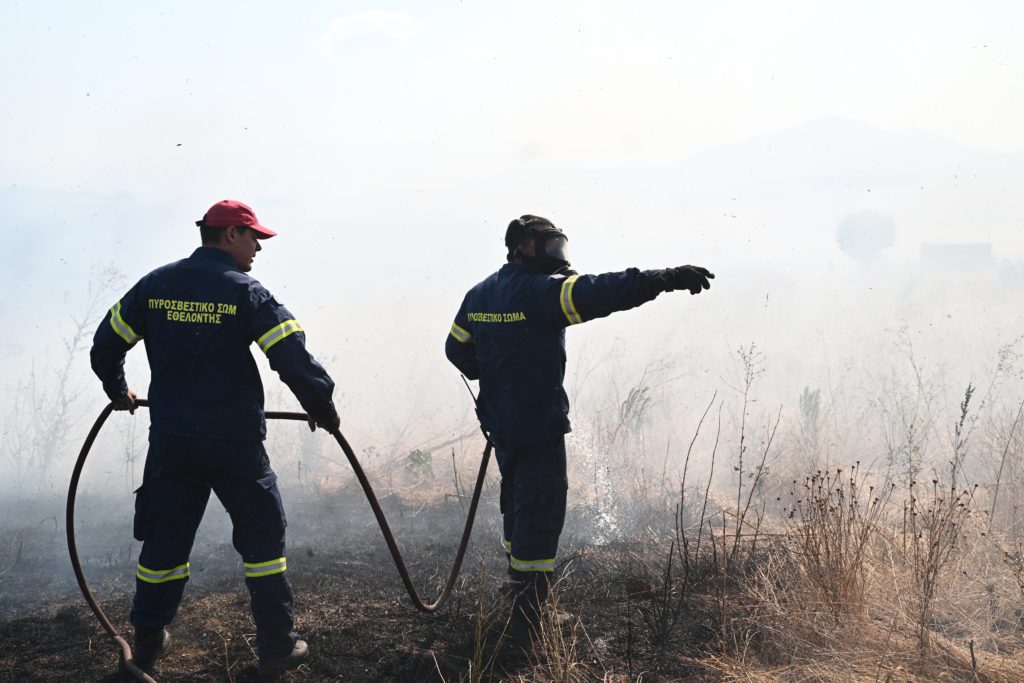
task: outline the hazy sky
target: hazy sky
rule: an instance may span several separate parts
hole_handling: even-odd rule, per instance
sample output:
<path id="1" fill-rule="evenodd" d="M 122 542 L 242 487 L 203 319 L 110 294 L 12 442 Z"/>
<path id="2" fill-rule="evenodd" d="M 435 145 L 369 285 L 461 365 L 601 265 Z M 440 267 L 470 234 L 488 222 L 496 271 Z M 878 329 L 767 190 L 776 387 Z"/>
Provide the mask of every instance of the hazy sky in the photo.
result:
<path id="1" fill-rule="evenodd" d="M 835 248 L 835 226 L 850 212 L 871 211 L 891 216 L 897 231 L 893 259 L 915 259 L 921 241 L 990 241 L 999 259 L 1023 257 L 1024 199 L 1017 188 L 1024 168 L 1024 4 L 1017 2 L 751 2 L 405 3 L 335 2 L 269 3 L 15 2 L 0 0 L 0 226 L 8 256 L 0 316 L 30 322 L 30 331 L 1 346 L 10 356 L 2 383 L 9 386 L 29 361 L 59 347 L 58 323 L 76 308 L 94 264 L 114 262 L 132 283 L 150 269 L 189 253 L 198 239 L 192 224 L 211 203 L 227 197 L 242 199 L 280 233 L 257 261 L 256 275 L 292 309 L 310 332 L 310 344 L 350 390 L 376 382 L 429 402 L 441 372 L 453 398 L 467 399 L 443 358 L 442 341 L 464 291 L 503 262 L 501 238 L 507 220 L 525 211 L 549 215 L 568 231 L 574 259 L 587 271 L 703 263 L 720 272 L 713 298 L 696 302 L 677 298 L 596 326 L 606 337 L 632 336 L 652 354 L 683 345 L 636 332 L 635 326 L 660 322 L 686 338 L 690 324 L 734 325 L 717 346 L 731 348 L 764 332 L 748 314 L 756 301 L 768 325 L 784 320 L 766 305 L 800 307 L 812 335 L 828 327 L 801 288 L 800 273 L 822 291 L 848 291 L 865 278 Z M 572 332 L 571 352 L 604 338 L 588 330 Z M 360 406 L 370 413 L 389 404 L 386 396 Z M 137 350 L 130 366 L 138 373 L 144 355 Z M 886 303 L 898 300 L 898 291 L 883 290 Z"/>
<path id="2" fill-rule="evenodd" d="M 333 204 L 398 186 L 421 191 L 540 164 L 586 167 L 669 162 L 693 151 L 829 115 L 847 116 L 886 128 L 928 131 L 969 147 L 1000 151 L 1024 151 L 1024 44 L 1017 38 L 1024 23 L 1024 6 L 1017 2 L 865 2 L 844 6 L 823 2 L 437 3 L 304 2 L 286 10 L 280 3 L 173 3 L 97 2 L 83 3 L 15 2 L 3 2 L 0 122 L 2 183 L 128 193 L 194 209 L 220 194 L 291 198 Z"/>
<path id="3" fill-rule="evenodd" d="M 160 264 L 195 241 L 190 222 L 224 196 L 243 199 L 290 239 L 324 238 L 370 249 L 382 232 L 418 243 L 410 254 L 429 246 L 426 229 L 447 220 L 469 251 L 493 247 L 494 235 L 477 235 L 482 225 L 498 233 L 510 217 L 527 211 L 550 214 L 572 224 L 646 219 L 583 176 L 594 169 L 659 168 L 698 152 L 832 116 L 891 130 L 930 134 L 970 150 L 1000 154 L 1024 152 L 1024 44 L 1018 38 L 1024 6 L 1014 2 L 864 2 L 844 7 L 823 2 L 627 3 L 410 3 L 304 2 L 284 10 L 279 3 L 92 3 L 7 2 L 0 3 L 0 184 L 7 207 L 0 229 L 26 250 L 69 247 L 83 264 L 112 252 L 153 254 L 128 272 Z M 748 243 L 742 229 L 726 249 Z M 31 233 L 46 225 L 46 242 Z"/>

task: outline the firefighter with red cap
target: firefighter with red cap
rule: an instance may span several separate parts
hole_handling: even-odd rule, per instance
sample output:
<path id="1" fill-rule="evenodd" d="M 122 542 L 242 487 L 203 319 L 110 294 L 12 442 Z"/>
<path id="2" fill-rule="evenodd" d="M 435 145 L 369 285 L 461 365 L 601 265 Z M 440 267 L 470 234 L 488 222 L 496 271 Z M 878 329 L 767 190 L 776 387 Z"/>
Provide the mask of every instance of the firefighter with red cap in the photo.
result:
<path id="1" fill-rule="evenodd" d="M 308 654 L 307 644 L 293 631 L 293 592 L 286 572 L 285 533 L 286 521 L 278 486 L 263 443 L 266 433 L 263 386 L 249 346 L 255 343 L 310 416 L 310 426 L 336 430 L 340 422 L 332 398 L 334 381 L 306 349 L 303 327 L 249 272 L 262 241 L 277 234 L 259 223 L 252 209 L 239 201 L 218 201 L 198 222 L 202 244 L 187 258 L 145 274 L 110 310 L 96 332 L 91 353 L 92 366 L 117 409 L 135 410 L 135 396 L 126 383 L 123 363 L 127 352 L 142 339 L 151 369 L 149 448 L 141 487 L 136 491 L 134 536 L 143 543 L 136 571 L 136 591 L 130 617 L 135 630 L 135 663 L 149 673 L 171 642 L 166 626 L 173 620 L 190 574 L 189 555 L 212 489 L 226 509 L 233 524 L 233 545 L 241 556 L 255 624 L 260 673 L 272 675 L 297 666 Z"/>
<path id="2" fill-rule="evenodd" d="M 695 295 L 709 289 L 714 275 L 705 268 L 690 265 L 656 270 L 627 270 L 596 275 L 580 275 L 570 269 L 566 235 L 548 219 L 525 214 L 509 223 L 505 236 L 508 263 L 469 290 L 465 296 L 446 339 L 446 356 L 466 377 L 479 380 L 478 417 L 493 442 L 501 476 L 500 509 L 503 514 L 503 546 L 507 558 L 513 598 L 511 638 L 524 644 L 537 632 L 541 605 L 547 596 L 566 510 L 567 468 L 564 435 L 570 431 L 569 404 L 563 385 L 566 359 L 565 328 L 639 306 L 666 292 L 686 290 Z"/>

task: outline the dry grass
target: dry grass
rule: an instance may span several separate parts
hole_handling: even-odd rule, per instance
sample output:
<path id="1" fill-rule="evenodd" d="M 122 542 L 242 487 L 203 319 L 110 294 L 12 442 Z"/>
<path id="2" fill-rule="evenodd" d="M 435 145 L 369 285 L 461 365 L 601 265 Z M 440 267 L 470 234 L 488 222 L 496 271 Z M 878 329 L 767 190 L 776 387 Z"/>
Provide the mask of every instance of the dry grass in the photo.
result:
<path id="1" fill-rule="evenodd" d="M 576 505 L 560 551 L 563 564 L 532 649 L 517 655 L 503 637 L 510 609 L 498 590 L 505 562 L 493 541 L 499 530 L 492 481 L 469 558 L 478 571 L 464 573 L 448 608 L 435 617 L 420 616 L 409 607 L 359 495 L 346 486 L 322 487 L 296 518 L 319 521 L 292 536 L 323 541 L 294 564 L 300 630 L 310 639 L 315 656 L 289 680 L 594 681 L 1024 681 L 1024 531 L 1015 494 L 1023 489 L 1021 409 L 991 411 L 985 441 L 969 387 L 943 443 L 925 381 L 893 398 L 892 412 L 876 415 L 888 429 L 875 469 L 857 464 L 779 475 L 794 463 L 838 462 L 813 450 L 839 438 L 828 424 L 862 435 L 871 428 L 836 418 L 836 405 L 821 405 L 819 394 L 804 391 L 800 439 L 788 437 L 781 410 L 758 410 L 755 387 L 762 361 L 754 348 L 744 350 L 731 431 L 728 407 L 716 394 L 702 410 L 674 476 L 669 478 L 670 447 L 647 453 L 651 376 L 645 374 L 601 429 L 580 429 L 574 439 L 586 457 L 573 458 Z M 38 596 L 39 615 L 0 623 L 0 679 L 98 678 L 112 667 L 112 657 L 72 590 L 58 597 Z M 246 597 L 237 577 L 204 583 L 198 574 L 174 631 L 181 649 L 161 667 L 167 680 L 247 680 L 255 657 Z M 460 464 L 452 453 L 451 475 L 435 476 L 428 459 L 418 456 L 411 471 L 404 456 L 381 463 L 370 475 L 381 482 L 394 462 L 417 485 L 386 492 L 388 511 L 425 593 L 442 579 L 452 552 L 451 530 L 463 522 Z M 21 596 L 35 585 L 34 570 L 64 558 L 35 558 L 42 538 L 52 533 L 48 522 L 0 537 L 0 597 Z M 124 624 L 130 586 L 129 556 L 116 549 L 92 559 L 95 574 L 106 557 L 101 595 L 118 624 Z M 872 456 L 856 445 L 852 461 Z M 993 406 L 990 390 L 980 405 Z"/>

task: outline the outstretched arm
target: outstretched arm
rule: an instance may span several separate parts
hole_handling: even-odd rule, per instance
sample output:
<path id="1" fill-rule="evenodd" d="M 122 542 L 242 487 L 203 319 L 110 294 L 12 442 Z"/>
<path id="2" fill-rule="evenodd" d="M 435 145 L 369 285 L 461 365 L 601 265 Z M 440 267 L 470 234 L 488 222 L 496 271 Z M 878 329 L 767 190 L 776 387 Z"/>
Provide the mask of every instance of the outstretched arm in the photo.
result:
<path id="1" fill-rule="evenodd" d="M 557 305 L 551 304 L 552 314 L 556 317 L 560 316 L 569 325 L 607 316 L 614 312 L 632 309 L 654 299 L 662 292 L 687 288 L 693 295 L 710 287 L 709 279 L 713 279 L 714 275 L 705 269 L 697 266 L 683 266 L 675 268 L 642 271 L 635 268 L 597 275 L 572 275 L 557 282 Z"/>

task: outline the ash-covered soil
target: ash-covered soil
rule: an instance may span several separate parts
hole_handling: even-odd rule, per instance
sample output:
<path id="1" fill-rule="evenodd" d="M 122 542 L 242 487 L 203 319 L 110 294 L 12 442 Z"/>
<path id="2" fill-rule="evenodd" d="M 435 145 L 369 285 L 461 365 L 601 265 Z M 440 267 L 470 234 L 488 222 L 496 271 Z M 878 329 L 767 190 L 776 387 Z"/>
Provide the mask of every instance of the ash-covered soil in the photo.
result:
<path id="1" fill-rule="evenodd" d="M 289 510 L 289 575 L 296 591 L 296 629 L 311 644 L 309 663 L 282 679 L 292 681 L 546 680 L 565 672 L 565 680 L 682 680 L 701 677 L 693 661 L 710 647 L 714 626 L 695 612 L 685 612 L 668 641 L 654 645 L 645 616 L 657 601 L 657 553 L 646 556 L 636 543 L 593 544 L 578 535 L 564 538 L 558 598 L 562 619 L 557 643 L 524 657 L 499 637 L 508 611 L 499 589 L 504 579 L 505 561 L 498 542 L 497 501 L 483 500 L 466 562 L 452 599 L 438 615 L 425 615 L 412 608 L 378 530 L 361 499 L 350 495 L 347 502 L 297 504 Z M 117 674 L 117 653 L 82 598 L 69 568 L 62 521 L 45 516 L 38 524 L 4 530 L 0 536 L 0 630 L 0 680 L 131 680 Z M 178 615 L 171 627 L 175 646 L 157 668 L 160 681 L 255 681 L 254 631 L 238 557 L 227 541 L 230 536 L 224 513 L 212 500 L 192 557 L 192 576 Z M 130 515 L 107 517 L 103 523 L 89 521 L 102 501 L 83 502 L 79 509 L 79 544 L 91 588 L 115 626 L 126 635 L 138 544 L 130 539 Z M 383 501 L 417 586 L 426 600 L 435 598 L 451 566 L 465 512 L 455 500 L 423 507 L 392 496 Z"/>

